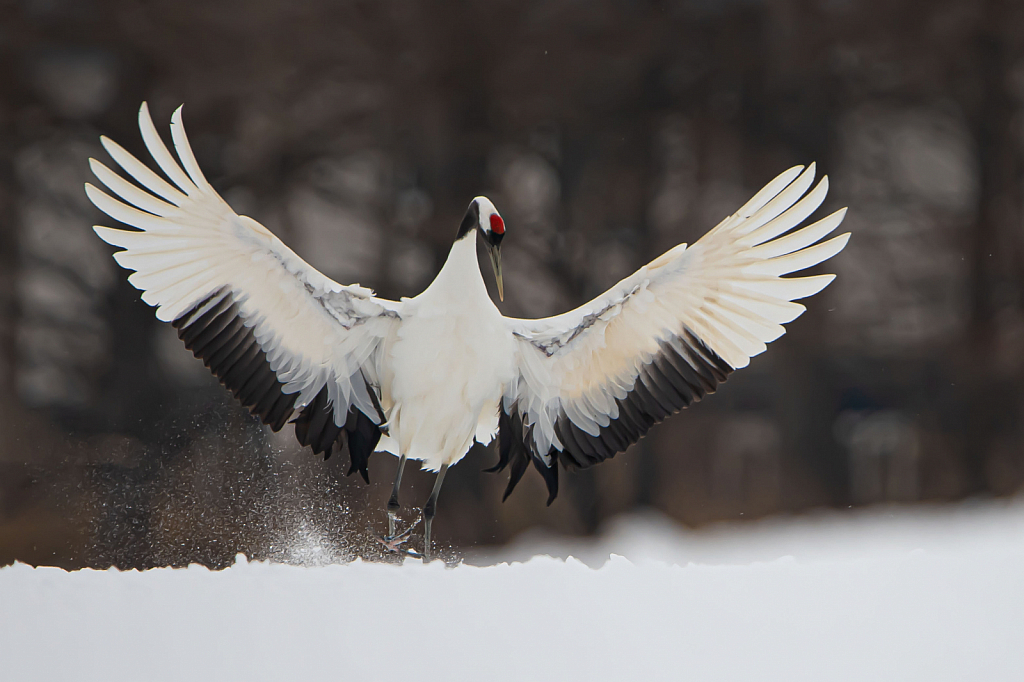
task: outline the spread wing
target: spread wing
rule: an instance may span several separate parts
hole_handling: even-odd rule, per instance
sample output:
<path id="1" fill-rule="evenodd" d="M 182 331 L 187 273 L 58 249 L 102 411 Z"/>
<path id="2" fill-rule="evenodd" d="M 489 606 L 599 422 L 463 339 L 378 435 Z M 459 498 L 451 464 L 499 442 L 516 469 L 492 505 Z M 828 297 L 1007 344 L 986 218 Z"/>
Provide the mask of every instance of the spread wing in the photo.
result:
<path id="1" fill-rule="evenodd" d="M 118 199 L 88 183 L 85 189 L 91 201 L 107 215 L 138 230 L 93 227 L 102 240 L 125 250 L 113 254 L 118 264 L 135 272 L 128 278 L 161 320 L 171 322 L 187 346 L 249 410 L 276 431 L 294 417 L 298 440 L 329 457 L 334 447 L 349 449 L 353 467 L 367 477 L 366 462 L 378 442 L 383 418 L 378 401 L 378 365 L 381 343 L 400 316 L 401 304 L 374 297 L 372 290 L 356 285 L 340 285 L 313 268 L 258 222 L 235 213 L 206 180 L 196 162 L 182 125 L 180 108 L 172 115 L 171 132 L 180 165 L 160 139 L 144 103 L 138 117 L 146 147 L 171 184 L 112 141 L 102 137 L 102 145 L 134 184 L 92 158 L 92 172 Z"/>
<path id="2" fill-rule="evenodd" d="M 798 317 L 806 308 L 792 301 L 820 292 L 835 276 L 781 277 L 821 263 L 841 251 L 848 241 L 849 233 L 820 242 L 843 222 L 845 208 L 799 230 L 791 231 L 821 205 L 829 186 L 825 177 L 806 195 L 814 180 L 814 164 L 805 170 L 798 166 L 778 176 L 741 208 L 691 246 L 678 245 L 582 307 L 559 316 L 536 320 L 508 319 L 517 342 L 518 378 L 507 387 L 499 417 L 499 470 L 511 464 L 507 497 L 532 461 L 548 483 L 549 505 L 557 493 L 557 461 L 568 467 L 588 467 L 620 453 L 642 437 L 655 424 L 717 389 L 733 370 L 744 367 L 785 331 L 782 325 Z"/>

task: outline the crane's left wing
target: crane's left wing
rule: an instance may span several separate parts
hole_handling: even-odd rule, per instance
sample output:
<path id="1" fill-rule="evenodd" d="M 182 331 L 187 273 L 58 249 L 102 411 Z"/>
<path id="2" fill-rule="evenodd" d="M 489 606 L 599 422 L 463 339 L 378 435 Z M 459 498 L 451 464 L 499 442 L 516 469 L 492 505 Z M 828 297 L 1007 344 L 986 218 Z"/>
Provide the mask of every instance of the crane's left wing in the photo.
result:
<path id="1" fill-rule="evenodd" d="M 372 291 L 358 285 L 341 285 L 316 270 L 255 220 L 235 213 L 206 180 L 196 162 L 182 125 L 180 107 L 172 117 L 171 133 L 180 164 L 162 142 L 143 103 L 138 119 L 146 147 L 168 180 L 163 179 L 113 141 L 102 137 L 103 146 L 126 174 L 139 184 L 131 183 L 96 160 L 89 160 L 94 174 L 120 200 L 87 183 L 86 191 L 92 203 L 111 217 L 138 230 L 127 230 L 96 226 L 95 231 L 105 242 L 126 249 L 113 254 L 119 265 L 134 271 L 128 281 L 143 292 L 142 301 L 157 307 L 157 318 L 171 322 L 188 347 L 250 411 L 276 431 L 294 417 L 298 441 L 329 457 L 333 448 L 348 449 L 352 468 L 367 478 L 367 461 L 379 440 L 384 416 L 379 403 L 379 381 L 382 343 L 400 318 L 401 304 L 375 297 Z"/>
<path id="2" fill-rule="evenodd" d="M 827 177 L 805 196 L 814 179 L 814 164 L 805 170 L 798 166 L 778 176 L 741 208 L 691 246 L 677 246 L 580 308 L 556 317 L 534 320 L 508 319 L 517 342 L 517 377 L 505 391 L 499 422 L 499 461 L 494 470 L 512 466 L 506 498 L 531 462 L 546 479 L 550 503 L 557 494 L 557 463 L 583 469 L 611 457 L 637 441 L 656 423 L 716 390 L 733 370 L 741 368 L 786 331 L 781 325 L 796 319 L 806 308 L 792 301 L 815 294 L 829 284 L 835 275 L 782 278 L 833 257 L 847 244 L 849 233 L 819 242 L 843 221 L 845 208 L 813 224 L 791 232 L 821 204 L 828 190 Z"/>

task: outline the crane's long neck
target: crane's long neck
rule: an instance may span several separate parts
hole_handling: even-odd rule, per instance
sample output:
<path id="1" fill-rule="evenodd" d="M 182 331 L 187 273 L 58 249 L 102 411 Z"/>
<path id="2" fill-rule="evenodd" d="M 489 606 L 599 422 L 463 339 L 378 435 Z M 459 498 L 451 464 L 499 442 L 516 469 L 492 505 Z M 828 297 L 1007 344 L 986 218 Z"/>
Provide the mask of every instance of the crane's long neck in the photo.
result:
<path id="1" fill-rule="evenodd" d="M 476 246 L 476 230 L 473 230 L 455 241 L 444 265 L 426 292 L 437 295 L 445 295 L 462 301 L 485 300 L 491 304 L 480 269 Z"/>

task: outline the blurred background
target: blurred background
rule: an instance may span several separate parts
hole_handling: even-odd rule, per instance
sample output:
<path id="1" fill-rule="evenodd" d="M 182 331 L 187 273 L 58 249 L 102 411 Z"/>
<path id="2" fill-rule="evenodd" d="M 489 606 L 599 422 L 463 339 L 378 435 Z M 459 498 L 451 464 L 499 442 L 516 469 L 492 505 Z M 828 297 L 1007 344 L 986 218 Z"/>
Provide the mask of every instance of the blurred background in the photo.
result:
<path id="1" fill-rule="evenodd" d="M 637 446 L 600 467 L 562 476 L 562 493 L 549 509 L 539 477 L 531 470 L 505 505 L 500 502 L 506 476 L 481 473 L 497 455 L 480 447 L 447 477 L 434 532 L 454 551 L 505 543 L 531 528 L 584 537 L 622 513 L 650 508 L 689 526 L 813 510 L 1014 495 L 1024 483 L 1024 196 L 1024 6 L 1011 2 L 887 0 L 538 0 L 449 1 L 249 0 L 191 3 L 174 0 L 0 0 L 0 562 L 127 568 L 195 563 L 224 567 L 237 554 L 305 563 L 372 555 L 397 460 L 385 454 L 370 460 L 371 486 L 346 478 L 343 457 L 322 461 L 297 446 L 289 427 L 274 436 L 253 420 L 155 318 L 89 227 L 102 219 L 81 190 L 104 133 L 145 159 L 135 118 L 146 99 L 161 132 L 180 103 L 199 163 L 234 208 L 263 222 L 316 267 L 341 282 L 361 282 L 387 298 L 417 294 L 441 266 L 469 199 L 488 194 L 506 218 L 504 314 L 541 317 L 577 306 L 678 242 L 693 242 L 784 168 L 816 160 L 833 187 L 820 215 L 849 205 L 850 246 L 822 269 L 839 277 L 768 351 L 702 403 L 656 427 Z M 403 498 L 409 520 L 427 496 L 433 476 L 409 470 Z"/>

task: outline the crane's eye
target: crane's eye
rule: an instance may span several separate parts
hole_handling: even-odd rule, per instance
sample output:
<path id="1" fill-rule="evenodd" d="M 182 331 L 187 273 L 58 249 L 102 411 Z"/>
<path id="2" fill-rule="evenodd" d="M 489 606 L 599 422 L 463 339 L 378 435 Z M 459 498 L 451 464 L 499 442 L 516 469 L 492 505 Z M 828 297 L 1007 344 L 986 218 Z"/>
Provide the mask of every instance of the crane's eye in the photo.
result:
<path id="1" fill-rule="evenodd" d="M 491 231 L 496 234 L 504 234 L 505 230 L 504 223 L 501 217 L 495 213 L 490 216 L 490 223 Z"/>

